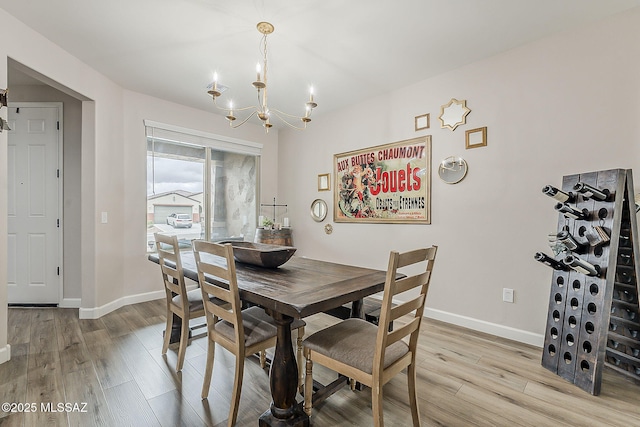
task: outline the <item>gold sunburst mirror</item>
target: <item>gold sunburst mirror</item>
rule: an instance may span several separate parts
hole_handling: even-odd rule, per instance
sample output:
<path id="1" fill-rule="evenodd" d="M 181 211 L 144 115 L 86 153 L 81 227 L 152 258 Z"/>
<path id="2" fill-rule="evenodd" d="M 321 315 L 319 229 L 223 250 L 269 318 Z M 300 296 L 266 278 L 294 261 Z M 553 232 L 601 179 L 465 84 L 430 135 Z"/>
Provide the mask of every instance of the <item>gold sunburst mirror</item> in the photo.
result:
<path id="1" fill-rule="evenodd" d="M 466 100 L 459 101 L 453 97 L 447 104 L 441 106 L 441 113 L 439 117 L 442 128 L 448 128 L 453 131 L 458 126 L 466 123 L 466 117 L 471 111 L 466 105 Z"/>

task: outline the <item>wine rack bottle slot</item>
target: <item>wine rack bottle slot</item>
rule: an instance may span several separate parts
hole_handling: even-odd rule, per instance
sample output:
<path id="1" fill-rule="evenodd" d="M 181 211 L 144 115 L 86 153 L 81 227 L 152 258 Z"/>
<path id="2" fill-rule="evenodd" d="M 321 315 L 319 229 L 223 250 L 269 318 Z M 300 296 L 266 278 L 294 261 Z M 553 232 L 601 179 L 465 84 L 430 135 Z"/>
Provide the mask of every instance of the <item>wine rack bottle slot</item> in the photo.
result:
<path id="1" fill-rule="evenodd" d="M 618 259 L 618 263 L 622 265 L 629 266 L 632 264 L 633 260 L 633 254 L 621 249 L 619 252 Z"/>
<path id="2" fill-rule="evenodd" d="M 624 234 L 624 231 L 621 231 L 620 236 L 619 242 L 622 247 L 626 248 L 631 247 L 632 243 L 631 238 L 629 234 Z"/>
<path id="3" fill-rule="evenodd" d="M 576 209 L 565 203 L 558 203 L 555 205 L 555 209 L 563 214 L 567 218 L 583 220 L 589 220 L 589 211 L 585 208 L 581 210 Z"/>
<path id="4" fill-rule="evenodd" d="M 542 252 L 538 252 L 534 255 L 534 259 L 544 264 L 553 268 L 554 270 L 567 271 L 569 270 L 569 267 L 562 262 L 555 259 L 549 256 Z"/>
<path id="5" fill-rule="evenodd" d="M 575 196 L 572 192 L 566 193 L 551 185 L 543 186 L 542 193 L 562 203 L 575 203 Z"/>
<path id="6" fill-rule="evenodd" d="M 578 253 L 582 253 L 586 251 L 587 245 L 578 242 L 568 230 L 564 229 L 558 232 L 556 236 L 558 241 L 562 243 L 571 251 Z"/>
<path id="7" fill-rule="evenodd" d="M 563 259 L 563 263 L 574 270 L 580 273 L 590 276 L 598 276 L 600 273 L 600 266 L 591 264 L 587 261 L 580 258 L 575 255 L 568 255 Z"/>
<path id="8" fill-rule="evenodd" d="M 581 194 L 584 199 L 592 199 L 600 201 L 605 201 L 608 197 L 610 193 L 608 189 L 601 190 L 583 182 L 579 182 L 574 185 L 573 190 Z"/>

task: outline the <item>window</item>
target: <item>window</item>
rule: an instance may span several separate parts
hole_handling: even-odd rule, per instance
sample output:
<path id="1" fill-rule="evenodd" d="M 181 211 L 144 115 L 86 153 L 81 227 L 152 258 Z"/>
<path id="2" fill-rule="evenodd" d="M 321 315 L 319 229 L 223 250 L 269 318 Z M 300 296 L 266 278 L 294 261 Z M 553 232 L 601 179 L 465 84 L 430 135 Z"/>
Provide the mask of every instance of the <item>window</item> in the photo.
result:
<path id="1" fill-rule="evenodd" d="M 147 251 L 155 251 L 153 233 L 158 232 L 171 235 L 177 234 L 182 246 L 189 247 L 191 240 L 200 238 L 215 241 L 233 238 L 253 241 L 256 227 L 258 207 L 259 171 L 261 145 L 238 140 L 224 139 L 217 136 L 161 124 L 145 121 L 147 137 Z"/>

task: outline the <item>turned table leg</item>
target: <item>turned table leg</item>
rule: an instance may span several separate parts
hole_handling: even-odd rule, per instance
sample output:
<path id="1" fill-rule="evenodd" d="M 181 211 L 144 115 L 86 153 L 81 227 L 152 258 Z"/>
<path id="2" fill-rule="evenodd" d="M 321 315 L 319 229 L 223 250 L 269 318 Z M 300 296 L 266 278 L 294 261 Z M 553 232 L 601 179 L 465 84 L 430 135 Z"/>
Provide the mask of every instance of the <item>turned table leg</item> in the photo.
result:
<path id="1" fill-rule="evenodd" d="M 270 386 L 272 397 L 271 407 L 259 418 L 259 427 L 265 427 L 286 426 L 309 427 L 309 418 L 297 404 L 296 397 L 298 386 L 298 367 L 292 343 L 291 326 L 293 318 L 279 313 L 271 313 L 277 325 L 277 338 L 274 357 L 271 364 L 270 377 Z"/>

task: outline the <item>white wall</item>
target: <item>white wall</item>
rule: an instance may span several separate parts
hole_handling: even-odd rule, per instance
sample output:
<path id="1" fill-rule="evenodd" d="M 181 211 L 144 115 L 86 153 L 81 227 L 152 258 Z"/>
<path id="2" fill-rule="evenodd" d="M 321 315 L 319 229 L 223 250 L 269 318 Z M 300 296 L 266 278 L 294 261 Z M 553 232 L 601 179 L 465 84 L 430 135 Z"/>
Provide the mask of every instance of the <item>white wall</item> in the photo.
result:
<path id="1" fill-rule="evenodd" d="M 124 254 L 126 285 L 125 295 L 138 295 L 163 290 L 158 266 L 147 260 L 146 243 L 146 148 L 145 130 L 143 120 L 149 120 L 245 140 L 262 143 L 263 147 L 261 162 L 261 187 L 262 201 L 267 200 L 275 192 L 276 181 L 278 142 L 278 132 L 271 131 L 266 135 L 262 127 L 250 124 L 246 124 L 236 130 L 230 128 L 223 116 L 215 115 L 202 111 L 188 108 L 129 91 L 124 91 L 124 99 L 123 114 L 126 151 L 124 158 L 124 177 L 126 184 L 124 189 L 125 217 L 129 219 L 123 223 L 124 231 Z"/>
<path id="2" fill-rule="evenodd" d="M 81 218 L 79 259 L 73 260 L 79 268 L 81 285 L 81 315 L 92 318 L 161 289 L 159 273 L 146 258 L 145 240 L 146 232 L 146 147 L 142 120 L 147 119 L 263 143 L 265 147 L 262 163 L 263 169 L 262 190 L 269 198 L 276 190 L 277 150 L 278 133 L 273 131 L 266 136 L 261 127 L 249 124 L 234 132 L 226 124 L 224 119 L 207 112 L 199 111 L 124 90 L 96 71 L 89 67 L 0 9 L 0 34 L 4 40 L 20 40 L 20 43 L 8 43 L 0 46 L 0 88 L 7 86 L 7 62 L 9 58 L 49 79 L 56 88 L 82 100 L 82 120 L 80 153 L 73 153 L 80 169 Z M 0 283 L 7 283 L 7 217 L 6 204 L 0 204 Z M 7 333 L 7 294 L 6 285 L 0 288 L 0 364 L 8 358 Z M 0 133 L 0 200 L 7 198 L 6 164 L 7 160 L 7 132 Z M 101 212 L 108 212 L 108 224 L 100 223 Z M 6 119 L 6 108 L 0 112 Z"/>
<path id="3" fill-rule="evenodd" d="M 61 86 L 69 88 L 77 94 L 82 94 L 83 99 L 91 99 L 95 108 L 93 112 L 83 109 L 82 116 L 92 118 L 91 126 L 82 127 L 82 141 L 81 192 L 82 196 L 81 257 L 74 261 L 82 266 L 82 305 L 91 307 L 114 296 L 113 282 L 123 282 L 121 256 L 122 236 L 103 229 L 97 229 L 93 232 L 97 218 L 95 212 L 105 210 L 113 212 L 113 220 L 122 220 L 122 200 L 120 196 L 123 186 L 122 159 L 123 145 L 121 115 L 121 89 L 104 77 L 1 10 L 0 18 L 3 22 L 0 32 L 4 40 L 20 40 L 20 43 L 9 43 L 0 52 L 0 68 L 2 76 L 0 86 L 5 87 L 8 57 L 46 76 Z M 0 246 L 5 249 L 6 227 L 0 230 Z M 6 264 L 1 264 L 0 279 L 6 284 Z M 0 198 L 6 198 L 6 182 L 0 188 Z M 2 156 L 6 156 L 6 142 L 2 147 Z M 3 222 L 7 213 L 0 212 Z M 6 306 L 6 297 L 0 304 Z M 5 262 L 6 254 L 0 257 Z M 6 173 L 1 174 L 6 181 Z M 100 242 L 99 247 L 93 242 Z M 101 262 L 96 262 L 98 256 Z"/>
<path id="4" fill-rule="evenodd" d="M 533 260 L 534 252 L 548 249 L 545 235 L 555 231 L 558 218 L 551 199 L 540 193 L 545 184 L 561 185 L 563 175 L 614 168 L 638 168 L 640 80 L 640 9 L 583 29 L 551 37 L 330 114 L 317 116 L 306 133 L 282 132 L 280 138 L 280 160 L 279 189 L 284 203 L 290 203 L 294 241 L 300 255 L 384 269 L 390 249 L 402 250 L 432 244 L 440 245 L 427 307 L 430 316 L 542 345 L 552 271 Z M 333 211 L 332 193 L 317 191 L 317 174 L 333 172 L 333 154 L 432 134 L 432 225 L 333 224 L 333 234 L 325 235 L 322 223 L 315 223 L 309 216 L 309 205 L 316 197 L 325 198 Z M 466 124 L 453 131 L 439 127 L 440 107 L 452 98 L 465 99 L 471 111 Z M 451 155 L 460 155 L 469 162 L 469 174 L 459 185 L 446 185 L 437 177 L 438 162 Z M 465 150 L 465 130 L 488 126 L 488 147 Z M 431 113 L 431 129 L 414 132 L 414 116 Z M 502 303 L 502 288 L 515 289 L 515 304 Z"/>
<path id="5" fill-rule="evenodd" d="M 27 27 L 0 9 L 0 18 L 4 22 L 0 32 L 5 40 L 20 40 L 20 43 L 9 43 L 0 53 L 0 68 L 6 76 L 7 58 L 11 58 L 85 97 L 93 102 L 83 103 L 83 118 L 93 115 L 91 126 L 83 126 L 82 141 L 81 192 L 82 196 L 81 259 L 77 260 L 82 270 L 82 306 L 92 307 L 117 295 L 118 287 L 112 284 L 123 282 L 121 252 L 123 241 L 122 236 L 106 227 L 99 228 L 95 227 L 98 218 L 95 214 L 101 210 L 112 212 L 112 220 L 117 223 L 122 220 L 123 206 L 121 196 L 123 185 L 122 155 L 124 146 L 122 142 L 121 103 L 122 89 L 34 31 Z M 95 107 L 93 113 L 84 110 L 84 104 Z M 6 185 L 0 189 L 0 197 L 6 197 Z M 0 230 L 0 237 L 5 238 L 7 230 Z M 0 85 L 7 83 L 5 78 Z"/>

